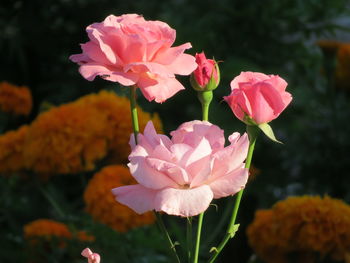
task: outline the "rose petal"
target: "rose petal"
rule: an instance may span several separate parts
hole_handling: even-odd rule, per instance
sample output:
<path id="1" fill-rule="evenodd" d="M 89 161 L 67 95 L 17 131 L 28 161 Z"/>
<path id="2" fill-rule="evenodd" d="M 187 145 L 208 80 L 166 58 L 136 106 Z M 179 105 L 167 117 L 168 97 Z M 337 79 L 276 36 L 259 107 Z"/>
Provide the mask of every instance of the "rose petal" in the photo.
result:
<path id="1" fill-rule="evenodd" d="M 136 213 L 141 214 L 151 210 L 155 209 L 154 202 L 157 192 L 156 190 L 150 189 L 138 184 L 136 185 L 123 186 L 112 189 L 112 192 L 115 197 L 116 201 L 117 201 L 127 206 L 136 212 Z"/>
<path id="2" fill-rule="evenodd" d="M 208 184 L 212 190 L 214 194 L 214 198 L 220 198 L 235 194 L 245 187 L 246 184 L 248 179 L 248 169 L 242 168 L 245 166 L 243 165 L 238 169 L 233 171 L 223 176 L 215 178 L 216 179 L 212 181 Z"/>
<path id="3" fill-rule="evenodd" d="M 166 213 L 171 215 L 175 215 L 185 217 L 194 216 L 199 214 L 203 212 L 208 208 L 210 203 L 213 198 L 213 193 L 208 185 L 203 185 L 203 186 L 191 189 L 181 189 L 167 188 L 162 190 L 157 193 L 155 200 L 155 206 L 157 211 L 162 211 Z"/>
<path id="4" fill-rule="evenodd" d="M 154 100 L 159 103 L 161 103 L 171 97 L 179 91 L 185 89 L 181 83 L 177 80 L 174 78 L 162 78 L 159 76 L 154 77 L 156 78 L 151 78 L 148 76 L 142 76 L 139 80 L 137 84 L 144 96 L 150 101 Z"/>

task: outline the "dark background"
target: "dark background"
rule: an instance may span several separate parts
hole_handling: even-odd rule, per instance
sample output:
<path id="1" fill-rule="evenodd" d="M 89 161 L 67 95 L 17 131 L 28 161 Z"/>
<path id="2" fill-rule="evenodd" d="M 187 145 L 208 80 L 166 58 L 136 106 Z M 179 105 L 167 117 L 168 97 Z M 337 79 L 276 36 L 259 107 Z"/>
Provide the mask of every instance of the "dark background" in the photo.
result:
<path id="1" fill-rule="evenodd" d="M 30 123 L 37 115 L 43 101 L 57 105 L 74 100 L 86 94 L 118 85 L 101 80 L 89 82 L 82 78 L 78 72 L 78 66 L 67 59 L 71 54 L 80 53 L 79 43 L 87 42 L 85 27 L 94 22 L 100 22 L 109 14 L 141 13 L 148 20 L 162 20 L 178 31 L 176 44 L 191 43 L 193 47 L 188 53 L 205 52 L 208 56 L 220 61 L 221 83 L 214 96 L 209 120 L 224 129 L 227 135 L 236 130 L 244 132 L 244 125 L 235 118 L 221 98 L 230 93 L 229 82 L 242 71 L 257 71 L 269 74 L 278 74 L 289 82 L 288 90 L 293 96 L 292 103 L 279 118 L 271 123 L 277 138 L 283 141 L 284 145 L 275 144 L 260 135 L 252 163 L 261 171 L 248 184 L 240 212 L 241 227 L 237 239 L 228 246 L 222 258 L 223 262 L 247 262 L 251 252 L 246 243 L 244 227 L 251 221 L 256 209 L 269 207 L 278 200 L 290 195 L 325 194 L 350 202 L 349 150 L 350 118 L 350 86 L 340 89 L 324 73 L 333 60 L 325 60 L 320 49 L 315 43 L 318 39 L 330 39 L 343 40 L 349 37 L 349 1 L 345 0 L 279 0 L 220 0 L 216 1 L 182 0 L 163 1 L 149 0 L 131 1 L 91 0 L 32 0 L 20 1 L 2 1 L 0 5 L 0 48 L 1 60 L 0 80 L 30 87 L 34 101 L 33 113 L 20 123 Z M 200 105 L 190 87 L 188 78 L 180 78 L 187 89 L 162 104 L 150 103 L 139 95 L 139 104 L 147 110 L 159 112 L 164 124 L 165 131 L 169 132 L 183 122 L 200 118 Z M 213 209 L 207 218 L 208 234 L 217 227 L 217 215 Z M 3 236 L 1 241 L 13 253 L 21 244 Z M 2 188 L 8 188 L 8 179 L 2 179 Z M 0 246 L 0 258 L 8 252 Z M 8 129 L 15 129 L 18 123 L 12 123 Z M 225 205 L 226 201 L 218 201 L 219 207 Z"/>

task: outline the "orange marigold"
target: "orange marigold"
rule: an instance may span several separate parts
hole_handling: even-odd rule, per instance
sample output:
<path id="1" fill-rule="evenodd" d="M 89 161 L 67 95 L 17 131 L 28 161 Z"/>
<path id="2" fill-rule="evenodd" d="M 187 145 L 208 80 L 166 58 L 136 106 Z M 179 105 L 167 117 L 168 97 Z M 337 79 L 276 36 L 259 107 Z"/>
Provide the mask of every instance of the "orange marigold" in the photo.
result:
<path id="1" fill-rule="evenodd" d="M 350 43 L 328 40 L 317 41 L 317 44 L 322 50 L 325 55 L 333 57 L 336 61 L 335 69 L 335 84 L 336 88 L 339 88 L 345 90 L 350 90 Z"/>
<path id="2" fill-rule="evenodd" d="M 48 219 L 39 219 L 29 223 L 24 226 L 24 235 L 25 239 L 34 241 L 34 244 L 36 240 L 43 239 L 48 241 L 53 238 L 64 239 L 70 239 L 75 238 L 81 241 L 94 241 L 95 239 L 93 236 L 89 235 L 84 231 L 79 231 L 74 234 L 69 230 L 68 226 L 63 223 Z"/>
<path id="3" fill-rule="evenodd" d="M 113 135 L 109 146 L 111 151 L 110 162 L 115 163 L 126 162 L 131 150 L 129 144 L 130 135 L 133 131 L 130 109 L 130 103 L 128 98 L 118 96 L 112 92 L 102 91 L 97 94 L 94 94 L 85 96 L 77 101 L 76 103 L 95 108 L 104 114 L 108 120 L 109 133 Z M 158 115 L 158 114 L 150 115 L 150 113 L 144 111 L 139 107 L 137 107 L 139 124 L 140 130 L 143 130 L 149 120 L 152 120 L 155 127 L 158 132 L 162 132 L 162 124 Z"/>
<path id="4" fill-rule="evenodd" d="M 337 62 L 335 74 L 335 78 L 336 86 L 339 88 L 350 91 L 350 43 L 344 43 L 339 46 L 339 48 L 337 54 Z"/>
<path id="5" fill-rule="evenodd" d="M 125 185 L 134 184 L 136 183 L 130 173 L 128 168 L 122 165 L 112 165 L 104 168 L 99 172 L 95 174 L 86 187 L 84 194 L 84 199 L 87 212 L 97 221 L 103 223 L 120 232 L 125 232 L 132 228 L 153 223 L 155 218 L 151 212 L 139 215 L 129 208 L 115 201 L 111 191 L 113 188 Z"/>
<path id="6" fill-rule="evenodd" d="M 304 196 L 302 197 L 291 197 L 283 201 L 278 202 L 270 210 L 260 210 L 256 212 L 254 220 L 247 230 L 248 239 L 250 244 L 260 258 L 269 263 L 286 263 L 293 259 L 293 262 L 320 262 L 316 260 L 329 259 L 337 261 L 344 261 L 350 250 L 350 207 L 341 200 L 333 199 L 327 196 L 323 198 L 319 197 Z"/>
<path id="7" fill-rule="evenodd" d="M 4 112 L 13 113 L 19 115 L 28 115 L 32 108 L 32 98 L 30 90 L 25 86 L 17 86 L 4 81 L 5 82 L 0 82 L 0 109 Z"/>
<path id="8" fill-rule="evenodd" d="M 0 136 L 0 173 L 3 174 L 20 171 L 24 168 L 23 145 L 28 131 L 28 126 L 24 125 L 15 131 L 9 131 L 4 134 Z"/>
<path id="9" fill-rule="evenodd" d="M 126 161 L 130 150 L 128 142 L 132 130 L 129 101 L 125 98 L 117 96 L 114 92 L 101 91 L 100 93 L 85 96 L 75 102 L 63 105 L 52 109 L 38 116 L 29 129 L 26 142 L 24 146 L 24 154 L 27 168 L 40 173 L 54 173 L 59 174 L 76 173 L 84 171 L 94 170 L 96 161 L 100 160 L 108 155 L 114 157 L 113 161 Z M 140 121 L 141 129 L 145 124 L 147 120 L 152 119 L 150 114 L 139 109 Z M 161 124 L 157 114 L 153 119 L 158 129 L 161 129 Z"/>

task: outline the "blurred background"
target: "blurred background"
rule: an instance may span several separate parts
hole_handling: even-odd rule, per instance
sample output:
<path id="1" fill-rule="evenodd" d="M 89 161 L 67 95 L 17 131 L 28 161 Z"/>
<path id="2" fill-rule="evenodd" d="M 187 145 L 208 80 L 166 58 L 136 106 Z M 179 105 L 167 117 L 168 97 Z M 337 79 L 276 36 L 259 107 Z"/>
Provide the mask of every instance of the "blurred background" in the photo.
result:
<path id="1" fill-rule="evenodd" d="M 248 1 L 238 0 L 171 0 L 167 1 L 145 0 L 132 1 L 90 0 L 56 0 L 38 1 L 5 0 L 0 3 L 0 44 L 1 60 L 0 81 L 5 91 L 13 86 L 23 88 L 19 95 L 23 100 L 13 102 L 23 106 L 28 103 L 27 110 L 17 111 L 3 107 L 0 116 L 0 258 L 0 262 L 86 262 L 80 255 L 82 248 L 89 246 L 101 254 L 104 262 L 168 262 L 167 250 L 151 215 L 126 223 L 137 215 L 110 207 L 114 202 L 95 189 L 109 189 L 126 183 L 109 179 L 97 179 L 97 175 L 106 176 L 116 170 L 122 175 L 128 151 L 127 141 L 131 131 L 130 120 L 119 115 L 128 115 L 128 105 L 123 98 L 128 89 L 103 80 L 87 81 L 78 73 L 78 67 L 67 58 L 80 52 L 79 44 L 88 41 L 85 29 L 90 23 L 103 21 L 108 14 L 119 15 L 129 13 L 141 14 L 148 20 L 163 20 L 177 31 L 176 46 L 189 41 L 192 45 L 191 54 L 204 51 L 209 58 L 213 57 L 220 62 L 221 82 L 211 105 L 210 120 L 225 130 L 226 136 L 237 130 L 243 133 L 245 126 L 235 118 L 222 98 L 230 93 L 229 82 L 242 71 L 256 71 L 268 74 L 278 74 L 288 82 L 287 91 L 293 95 L 293 101 L 280 117 L 271 123 L 277 137 L 284 145 L 272 143 L 262 136 L 259 137 L 253 159 L 254 169 L 241 204 L 238 221 L 241 225 L 237 235 L 224 251 L 218 262 L 258 262 L 246 236 L 246 226 L 252 222 L 256 210 L 269 208 L 276 202 L 295 195 L 324 195 L 350 202 L 349 148 L 350 118 L 350 0 L 252 0 Z M 150 103 L 139 95 L 138 102 L 144 113 L 144 125 L 150 117 L 158 123 L 158 130 L 168 133 L 183 122 L 201 118 L 200 105 L 187 77 L 180 78 L 186 89 L 162 104 Z M 229 199 L 216 201 L 218 208 L 211 207 L 205 218 L 202 259 L 204 263 L 208 255 L 207 251 L 218 242 L 225 231 L 221 218 L 226 217 L 225 208 L 231 203 Z M 185 225 L 183 221 L 165 217 L 175 239 L 183 242 Z M 115 129 L 110 129 L 102 120 L 110 121 Z M 100 171 L 108 166 L 112 172 Z M 62 126 L 67 127 L 63 136 Z M 104 197 L 103 205 L 97 204 Z M 117 132 L 126 131 L 122 136 Z"/>

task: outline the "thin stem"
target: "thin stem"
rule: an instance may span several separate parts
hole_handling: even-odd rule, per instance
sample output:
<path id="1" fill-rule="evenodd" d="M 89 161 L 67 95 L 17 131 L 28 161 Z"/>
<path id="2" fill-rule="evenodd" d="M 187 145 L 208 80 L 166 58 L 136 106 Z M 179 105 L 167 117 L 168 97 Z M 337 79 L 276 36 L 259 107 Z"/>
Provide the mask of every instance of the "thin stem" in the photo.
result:
<path id="1" fill-rule="evenodd" d="M 198 95 L 198 99 L 200 100 L 202 107 L 202 120 L 204 121 L 208 121 L 209 106 L 213 98 L 213 92 L 211 91 L 199 91 L 197 95 Z"/>
<path id="2" fill-rule="evenodd" d="M 135 143 L 138 144 L 137 136 L 139 132 L 138 116 L 136 104 L 136 86 L 132 86 L 131 88 L 130 86 L 130 105 L 132 121 L 133 131 L 134 131 Z"/>
<path id="3" fill-rule="evenodd" d="M 173 252 L 171 253 L 174 259 L 174 262 L 180 263 L 180 260 L 177 254 L 176 250 L 175 245 L 172 241 L 170 236 L 166 229 L 166 228 L 160 214 L 154 211 L 154 213 L 157 219 L 157 222 L 160 228 L 165 235 L 166 238 L 170 246 L 169 248 Z"/>
<path id="4" fill-rule="evenodd" d="M 187 240 L 187 250 L 188 262 L 191 263 L 192 253 L 192 217 L 188 217 L 187 220 L 187 234 L 186 232 Z"/>
<path id="5" fill-rule="evenodd" d="M 208 121 L 209 105 L 209 103 L 205 103 L 207 104 L 202 105 L 202 120 L 204 121 Z"/>
<path id="6" fill-rule="evenodd" d="M 214 249 L 212 257 L 210 258 L 208 262 L 210 263 L 214 262 L 217 257 L 230 239 L 234 236 L 236 231 L 237 231 L 237 226 L 235 226 L 236 219 L 241 200 L 244 190 L 242 189 L 237 195 L 235 201 L 234 207 L 232 213 L 231 219 L 225 235 L 219 246 Z M 245 167 L 249 170 L 251 163 L 254 150 L 257 137 L 259 131 L 258 127 L 254 126 L 249 126 L 248 124 L 247 129 L 247 131 L 250 139 L 248 152 L 246 160 Z"/>
<path id="7" fill-rule="evenodd" d="M 212 100 L 213 96 L 213 92 L 211 91 L 207 91 L 201 92 L 202 91 L 198 92 L 198 97 L 201 103 L 202 107 L 202 120 L 204 121 L 208 121 L 209 119 L 208 114 L 209 116 L 209 106 Z M 198 261 L 201 234 L 203 218 L 204 216 L 204 212 L 203 212 L 199 215 L 198 220 L 197 232 L 195 250 L 194 254 L 193 263 L 197 263 Z"/>
<path id="8" fill-rule="evenodd" d="M 193 263 L 197 263 L 198 261 L 198 257 L 200 244 L 201 232 L 202 225 L 204 214 L 204 212 L 200 214 L 198 218 L 198 226 L 197 231 L 196 244 L 194 256 Z"/>
<path id="9" fill-rule="evenodd" d="M 42 186 L 38 186 L 39 189 L 45 197 L 53 207 L 61 218 L 64 218 L 65 216 L 65 214 L 58 204 L 54 199 Z"/>
<path id="10" fill-rule="evenodd" d="M 135 141 L 135 144 L 138 144 L 137 136 L 139 132 L 138 114 L 136 104 L 137 106 L 136 97 L 136 91 L 137 87 L 136 86 L 132 86 L 131 88 L 130 86 L 130 107 L 131 111 L 132 123 Z M 160 215 L 156 212 L 154 212 L 155 216 L 156 216 L 158 225 L 168 241 L 170 245 L 170 248 L 173 253 L 172 254 L 173 257 L 176 262 L 180 263 L 180 261 L 176 251 L 175 244 L 173 243 L 169 234 Z"/>

